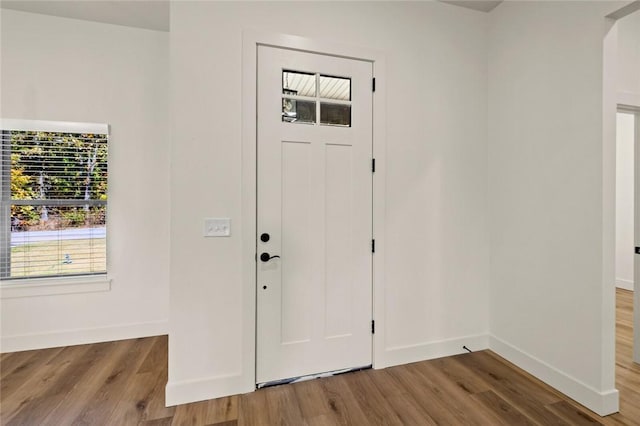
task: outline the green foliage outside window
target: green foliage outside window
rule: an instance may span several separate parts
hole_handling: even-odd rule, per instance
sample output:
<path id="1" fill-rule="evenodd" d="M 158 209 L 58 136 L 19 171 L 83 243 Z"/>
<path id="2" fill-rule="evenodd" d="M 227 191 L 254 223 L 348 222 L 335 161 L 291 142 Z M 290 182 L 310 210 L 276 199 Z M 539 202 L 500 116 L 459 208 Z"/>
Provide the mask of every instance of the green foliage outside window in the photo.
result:
<path id="1" fill-rule="evenodd" d="M 106 139 L 100 139 L 99 135 L 25 131 L 11 132 L 11 200 L 107 200 L 107 146 Z M 14 205 L 11 206 L 12 227 L 23 229 L 52 229 L 90 225 L 104 225 L 106 218 L 106 206 L 55 206 Z"/>

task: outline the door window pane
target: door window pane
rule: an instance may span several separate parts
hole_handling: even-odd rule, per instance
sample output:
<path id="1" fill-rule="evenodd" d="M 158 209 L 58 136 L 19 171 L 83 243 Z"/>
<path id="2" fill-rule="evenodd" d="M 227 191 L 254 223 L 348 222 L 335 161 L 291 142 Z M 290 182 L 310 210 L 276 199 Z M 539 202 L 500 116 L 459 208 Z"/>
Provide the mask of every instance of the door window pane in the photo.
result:
<path id="1" fill-rule="evenodd" d="M 282 121 L 293 123 L 316 123 L 316 101 L 305 101 L 287 98 L 282 98 Z"/>
<path id="2" fill-rule="evenodd" d="M 319 81 L 320 85 L 320 98 L 350 101 L 351 99 L 351 93 L 350 88 L 351 78 L 344 78 L 320 75 Z"/>
<path id="3" fill-rule="evenodd" d="M 321 103 L 320 108 L 320 123 L 326 125 L 346 126 L 351 127 L 351 105 L 325 103 Z"/>
<path id="4" fill-rule="evenodd" d="M 314 74 L 300 72 L 287 70 L 284 70 L 282 74 L 282 95 L 292 95 L 314 97 L 316 96 L 316 75 Z"/>

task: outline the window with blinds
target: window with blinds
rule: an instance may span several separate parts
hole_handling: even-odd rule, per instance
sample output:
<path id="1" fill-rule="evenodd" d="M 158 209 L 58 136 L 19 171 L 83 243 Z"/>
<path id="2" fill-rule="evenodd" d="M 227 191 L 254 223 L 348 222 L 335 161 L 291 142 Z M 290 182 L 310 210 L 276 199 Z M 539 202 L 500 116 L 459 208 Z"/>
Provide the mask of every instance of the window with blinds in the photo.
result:
<path id="1" fill-rule="evenodd" d="M 1 123 L 0 200 L 0 279 L 68 276 L 106 273 L 106 251 L 108 124 L 75 123 L 3 119 Z"/>

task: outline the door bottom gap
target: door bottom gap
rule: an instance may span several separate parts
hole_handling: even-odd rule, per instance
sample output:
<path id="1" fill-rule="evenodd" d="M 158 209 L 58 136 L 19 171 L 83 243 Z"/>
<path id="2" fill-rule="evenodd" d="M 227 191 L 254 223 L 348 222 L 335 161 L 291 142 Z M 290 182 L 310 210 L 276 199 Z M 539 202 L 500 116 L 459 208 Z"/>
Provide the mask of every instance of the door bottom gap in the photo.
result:
<path id="1" fill-rule="evenodd" d="M 309 380 L 340 375 L 354 372 L 364 370 L 371 369 L 373 365 L 367 365 L 363 366 L 338 370 L 327 372 L 313 374 L 304 376 L 300 376 L 291 378 L 282 379 L 260 383 L 256 383 L 256 388 L 259 389 L 281 385 L 301 382 Z"/>

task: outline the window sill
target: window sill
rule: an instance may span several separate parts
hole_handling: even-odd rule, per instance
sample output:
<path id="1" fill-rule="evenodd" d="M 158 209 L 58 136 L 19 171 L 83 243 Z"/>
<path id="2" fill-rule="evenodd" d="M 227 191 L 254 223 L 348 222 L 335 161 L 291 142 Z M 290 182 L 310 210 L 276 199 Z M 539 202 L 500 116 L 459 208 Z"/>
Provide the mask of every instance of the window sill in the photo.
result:
<path id="1" fill-rule="evenodd" d="M 111 280 L 105 275 L 98 275 L 94 276 L 62 277 L 16 280 L 8 280 L 0 281 L 0 299 L 16 298 L 42 296 L 110 291 L 111 285 Z"/>

